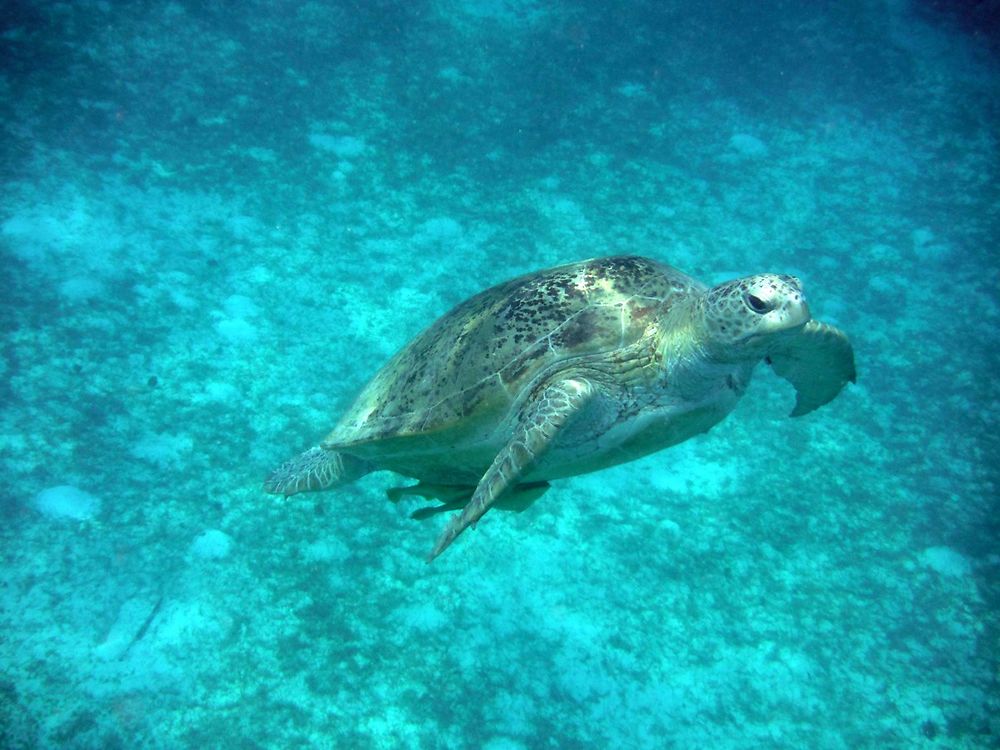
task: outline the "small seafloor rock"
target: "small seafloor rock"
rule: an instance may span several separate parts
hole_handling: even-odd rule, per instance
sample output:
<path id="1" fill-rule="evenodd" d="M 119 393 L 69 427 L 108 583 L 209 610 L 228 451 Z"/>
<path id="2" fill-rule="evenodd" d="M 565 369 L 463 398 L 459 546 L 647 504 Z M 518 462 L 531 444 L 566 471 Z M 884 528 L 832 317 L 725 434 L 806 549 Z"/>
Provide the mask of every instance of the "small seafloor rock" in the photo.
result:
<path id="1" fill-rule="evenodd" d="M 220 530 L 210 529 L 200 534 L 191 544 L 190 551 L 196 557 L 207 560 L 223 559 L 229 555 L 232 545 L 232 538 Z"/>
<path id="2" fill-rule="evenodd" d="M 732 136 L 729 141 L 729 146 L 742 156 L 749 157 L 762 157 L 768 155 L 768 148 L 765 143 L 756 137 L 745 133 L 739 133 Z"/>
<path id="3" fill-rule="evenodd" d="M 155 598 L 147 596 L 140 596 L 128 600 L 123 603 L 115 620 L 105 638 L 95 649 L 96 655 L 104 661 L 121 660 L 131 647 L 145 636 L 161 607 L 163 597 Z"/>
<path id="4" fill-rule="evenodd" d="M 87 520 L 93 518 L 100 512 L 101 506 L 100 499 L 78 488 L 68 485 L 61 485 L 42 490 L 34 497 L 34 507 L 45 516 L 52 518 L 78 520 Z"/>
<path id="5" fill-rule="evenodd" d="M 970 574 L 972 570 L 972 566 L 968 558 L 950 547 L 942 546 L 927 547 L 920 555 L 920 562 L 942 575 L 953 576 L 964 576 Z"/>

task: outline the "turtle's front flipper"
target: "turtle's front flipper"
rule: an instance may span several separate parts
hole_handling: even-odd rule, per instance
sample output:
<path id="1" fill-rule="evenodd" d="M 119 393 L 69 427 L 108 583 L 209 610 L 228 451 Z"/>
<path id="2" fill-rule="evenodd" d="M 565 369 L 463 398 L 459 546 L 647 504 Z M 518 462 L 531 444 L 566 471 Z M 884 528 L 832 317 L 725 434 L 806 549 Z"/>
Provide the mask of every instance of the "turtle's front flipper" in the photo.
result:
<path id="1" fill-rule="evenodd" d="M 803 415 L 833 400 L 848 381 L 855 382 L 856 376 L 853 349 L 846 335 L 834 326 L 811 320 L 796 333 L 782 340 L 778 348 L 771 352 L 767 359 L 777 374 L 791 382 L 796 390 L 796 405 L 790 414 L 794 417 Z"/>
<path id="2" fill-rule="evenodd" d="M 478 521 L 500 497 L 509 486 L 515 485 L 537 459 L 543 454 L 559 431 L 595 395 L 596 389 L 589 381 L 582 379 L 567 379 L 551 384 L 525 405 L 509 441 L 500 451 L 478 484 L 472 497 L 460 515 L 452 519 L 439 536 L 428 558 L 428 563 L 443 552 L 461 532 Z"/>
<path id="3" fill-rule="evenodd" d="M 265 481 L 264 490 L 269 493 L 290 496 L 300 492 L 320 490 L 353 481 L 368 473 L 371 469 L 368 463 L 354 456 L 337 451 L 320 445 L 312 448 L 287 461 L 274 470 Z"/>

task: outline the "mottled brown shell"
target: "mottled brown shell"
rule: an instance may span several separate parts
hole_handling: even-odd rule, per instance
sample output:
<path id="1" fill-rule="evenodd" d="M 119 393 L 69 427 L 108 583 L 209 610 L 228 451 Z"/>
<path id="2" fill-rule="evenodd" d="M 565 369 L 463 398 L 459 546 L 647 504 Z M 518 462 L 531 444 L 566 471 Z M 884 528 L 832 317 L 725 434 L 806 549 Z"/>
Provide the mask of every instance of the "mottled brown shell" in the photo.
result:
<path id="1" fill-rule="evenodd" d="M 327 446 L 376 455 L 387 441 L 397 450 L 420 436 L 441 447 L 475 439 L 499 424 L 521 395 L 551 373 L 575 363 L 613 361 L 615 353 L 651 335 L 666 309 L 679 299 L 705 290 L 702 284 L 671 267 L 641 257 L 621 256 L 584 261 L 522 276 L 487 290 L 456 306 L 403 348 L 376 374 L 324 442 Z"/>

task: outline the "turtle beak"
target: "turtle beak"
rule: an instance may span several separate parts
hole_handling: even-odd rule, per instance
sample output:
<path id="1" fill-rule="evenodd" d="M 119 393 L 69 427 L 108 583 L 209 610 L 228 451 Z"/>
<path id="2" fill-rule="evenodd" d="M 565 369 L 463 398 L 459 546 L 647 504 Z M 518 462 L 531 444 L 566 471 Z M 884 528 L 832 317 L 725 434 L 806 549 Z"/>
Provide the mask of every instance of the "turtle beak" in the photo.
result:
<path id="1" fill-rule="evenodd" d="M 775 312 L 780 312 L 783 325 L 789 328 L 798 328 L 805 324 L 811 319 L 811 315 L 806 296 L 803 290 L 801 280 L 793 276 L 783 277 L 791 288 L 784 304 Z M 796 293 L 791 293 L 793 289 Z"/>
<path id="2" fill-rule="evenodd" d="M 788 299 L 764 315 L 757 330 L 751 335 L 747 337 L 746 342 L 752 342 L 758 341 L 763 338 L 772 339 L 795 333 L 811 320 L 811 314 L 805 298 L 801 294 L 794 298 Z"/>
<path id="3" fill-rule="evenodd" d="M 787 326 L 791 328 L 797 328 L 802 326 L 811 320 L 811 314 L 808 304 L 802 295 L 798 300 L 790 301 L 789 302 L 785 311 L 785 318 Z"/>

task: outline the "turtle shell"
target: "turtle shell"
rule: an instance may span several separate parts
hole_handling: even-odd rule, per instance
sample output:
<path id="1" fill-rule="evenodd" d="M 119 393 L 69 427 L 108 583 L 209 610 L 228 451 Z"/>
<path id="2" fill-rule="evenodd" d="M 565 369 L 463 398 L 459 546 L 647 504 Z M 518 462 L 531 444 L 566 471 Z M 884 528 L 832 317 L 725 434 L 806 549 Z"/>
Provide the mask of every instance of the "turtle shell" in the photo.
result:
<path id="1" fill-rule="evenodd" d="M 640 257 L 620 256 L 583 261 L 525 275 L 483 291 L 446 313 L 401 350 L 375 375 L 324 442 L 324 446 L 368 457 L 414 451 L 430 453 L 451 447 L 494 442 L 493 435 L 503 429 L 515 407 L 554 372 L 580 365 L 604 370 L 614 379 L 618 354 L 645 343 L 649 359 L 655 356 L 654 330 L 666 309 L 682 297 L 705 290 L 703 284 L 669 266 Z"/>

